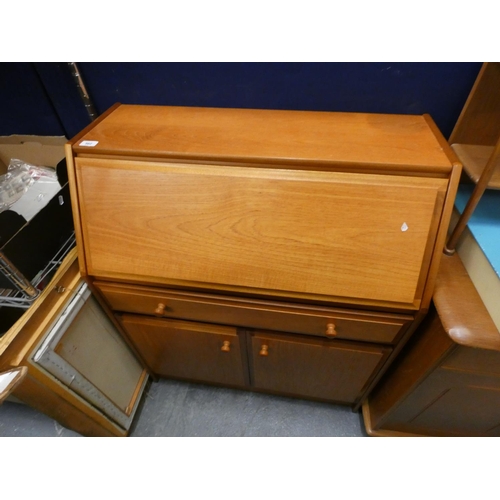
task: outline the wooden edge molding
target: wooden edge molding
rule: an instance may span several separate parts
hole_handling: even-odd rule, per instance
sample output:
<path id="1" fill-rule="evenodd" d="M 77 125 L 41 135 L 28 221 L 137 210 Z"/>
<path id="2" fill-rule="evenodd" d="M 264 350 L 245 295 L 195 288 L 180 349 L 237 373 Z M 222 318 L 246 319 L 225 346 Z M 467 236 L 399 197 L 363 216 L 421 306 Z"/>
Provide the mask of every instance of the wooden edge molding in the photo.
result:
<path id="1" fill-rule="evenodd" d="M 30 325 L 34 317 L 45 314 L 47 297 L 51 294 L 55 286 L 65 275 L 71 268 L 76 259 L 76 249 L 72 249 L 65 258 L 56 273 L 53 277 L 50 282 L 40 294 L 34 302 L 0 339 L 0 358 L 5 353 L 11 344 L 15 342 L 18 335 L 23 334 L 23 344 L 28 341 L 25 337 L 32 327 Z M 78 277 L 70 276 L 72 283 L 77 281 Z M 24 348 L 20 351 L 24 351 Z"/>
<path id="2" fill-rule="evenodd" d="M 416 315 L 414 321 L 405 327 L 396 347 L 392 351 L 386 359 L 384 365 L 379 369 L 377 374 L 370 383 L 363 391 L 362 395 L 353 407 L 354 412 L 360 409 L 374 389 L 376 389 L 379 382 L 392 363 L 397 357 L 400 352 L 424 319 L 427 314 L 427 310 L 422 308 Z"/>
<path id="3" fill-rule="evenodd" d="M 26 376 L 28 372 L 28 368 L 25 366 L 20 366 L 4 372 L 0 373 L 0 406 L 3 402 L 18 385 L 23 381 Z M 11 379 L 3 385 L 2 379 Z"/>
<path id="4" fill-rule="evenodd" d="M 76 393 L 67 390 L 57 379 L 52 378 L 31 364 L 29 374 L 17 388 L 14 394 L 18 399 L 60 423 L 60 424 L 85 436 L 102 437 L 110 437 L 114 436 L 123 437 L 127 435 L 126 431 L 105 416 Z"/>
<path id="5" fill-rule="evenodd" d="M 76 243 L 77 248 L 80 273 L 83 277 L 87 276 L 87 266 L 85 258 L 83 242 L 83 235 L 80 210 L 79 209 L 78 192 L 76 182 L 76 175 L 74 162 L 72 152 L 71 144 L 66 144 L 65 148 L 67 169 L 69 181 L 70 194 L 73 217 Z"/>
<path id="6" fill-rule="evenodd" d="M 461 176 L 462 168 L 461 164 L 457 166 L 454 166 L 450 177 L 448 190 L 446 195 L 436 240 L 435 247 L 428 276 L 431 283 L 426 283 L 425 292 L 421 303 L 422 308 L 428 309 L 431 301 L 437 275 L 439 270 L 441 259 L 446 250 L 446 242 L 456 196 Z"/>
<path id="7" fill-rule="evenodd" d="M 453 166 L 461 166 L 461 163 L 458 157 L 444 137 L 442 133 L 435 123 L 431 116 L 428 114 L 423 114 L 424 118 L 429 127 L 432 131 L 443 151 L 446 155 Z"/>
<path id="8" fill-rule="evenodd" d="M 371 423 L 371 417 L 370 412 L 369 401 L 367 400 L 362 406 L 362 412 L 363 420 L 367 434 L 371 437 L 427 437 L 427 436 L 408 433 L 390 430 L 383 430 L 385 429 L 377 430 L 373 430 Z"/>
<path id="9" fill-rule="evenodd" d="M 99 288 L 95 286 L 93 280 L 86 276 L 85 280 L 94 297 L 115 327 L 129 348 L 148 375 L 152 377 L 154 381 L 157 381 L 158 379 L 151 368 L 137 349 L 135 345 L 129 337 L 121 322 L 114 313 L 111 307 Z"/>
<path id="10" fill-rule="evenodd" d="M 436 284 L 433 300 L 444 329 L 451 339 L 458 344 L 469 347 L 500 351 L 500 334 L 468 274 L 458 254 L 443 257 Z"/>
<path id="11" fill-rule="evenodd" d="M 457 142 L 456 138 L 460 131 L 462 127 L 462 123 L 468 113 L 469 106 L 471 103 L 479 86 L 480 86 L 483 76 L 486 71 L 487 67 L 489 63 L 483 62 L 479 72 L 469 93 L 466 101 L 462 109 L 453 129 L 449 139 L 450 144 Z"/>
<path id="12" fill-rule="evenodd" d="M 108 109 L 103 113 L 96 119 L 94 120 L 76 135 L 66 143 L 71 147 L 79 140 L 84 136 L 96 125 L 102 121 L 121 105 L 121 103 L 116 103 Z"/>

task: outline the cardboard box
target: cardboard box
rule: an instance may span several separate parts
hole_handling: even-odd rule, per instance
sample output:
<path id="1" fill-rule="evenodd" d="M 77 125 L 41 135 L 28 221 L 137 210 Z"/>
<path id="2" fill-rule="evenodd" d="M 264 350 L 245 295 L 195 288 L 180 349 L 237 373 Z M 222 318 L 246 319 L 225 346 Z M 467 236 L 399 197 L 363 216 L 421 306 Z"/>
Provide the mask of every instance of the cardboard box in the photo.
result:
<path id="1" fill-rule="evenodd" d="M 0 136 L 0 175 L 5 173 L 12 158 L 21 159 L 27 162 L 35 165 L 55 168 L 60 161 L 64 158 L 64 145 L 68 140 L 64 137 L 52 137 L 21 135 L 13 135 L 9 136 Z"/>

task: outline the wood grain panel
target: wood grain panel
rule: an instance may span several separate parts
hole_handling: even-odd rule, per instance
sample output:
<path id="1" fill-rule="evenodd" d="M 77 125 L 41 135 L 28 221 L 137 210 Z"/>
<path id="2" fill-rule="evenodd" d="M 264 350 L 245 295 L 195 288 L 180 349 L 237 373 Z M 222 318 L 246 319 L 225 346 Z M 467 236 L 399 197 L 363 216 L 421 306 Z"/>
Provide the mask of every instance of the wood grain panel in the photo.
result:
<path id="1" fill-rule="evenodd" d="M 245 385 L 245 378 L 240 341 L 235 328 L 190 322 L 151 318 L 129 315 L 125 315 L 119 319 L 130 338 L 136 345 L 138 350 L 155 373 L 162 376 L 241 386 Z M 225 341 L 228 350 L 222 350 Z"/>
<path id="2" fill-rule="evenodd" d="M 299 111 L 153 106 L 121 105 L 115 111 L 86 133 L 81 139 L 99 142 L 95 147 L 79 147 L 79 140 L 72 146 L 76 153 L 137 155 L 164 158 L 197 159 L 221 161 L 270 162 L 308 162 L 336 164 L 343 163 L 359 163 L 392 166 L 418 167 L 430 171 L 450 171 L 451 164 L 435 136 L 428 126 L 423 116 Z"/>
<path id="3" fill-rule="evenodd" d="M 451 256 L 443 256 L 434 292 L 434 300 L 443 329 L 452 340 L 458 344 L 469 347 L 500 351 L 500 337 L 499 332 L 468 274 L 458 254 Z"/>
<path id="4" fill-rule="evenodd" d="M 423 428 L 429 433 L 435 430 L 450 434 L 467 435 L 471 436 L 488 434 L 490 430 L 500 425 L 500 390 L 493 388 L 459 386 L 453 387 L 446 391 L 413 420 L 410 424 L 416 429 Z"/>
<path id="5" fill-rule="evenodd" d="M 128 435 L 126 431 L 102 415 L 99 411 L 82 399 L 73 394 L 59 383 L 35 367 L 30 366 L 28 375 L 24 380 L 15 390 L 13 395 L 31 407 L 52 418 L 67 428 L 86 436 L 99 437 L 122 436 Z"/>
<path id="6" fill-rule="evenodd" d="M 500 352 L 494 350 L 480 349 L 472 349 L 460 346 L 455 349 L 452 354 L 448 356 L 441 366 L 444 368 L 451 369 L 458 371 L 466 371 L 478 374 L 500 377 Z"/>
<path id="7" fill-rule="evenodd" d="M 444 179 L 401 177 L 330 172 L 312 172 L 251 168 L 183 165 L 86 159 L 76 158 L 84 232 L 84 241 L 90 274 L 97 276 L 142 276 L 214 284 L 413 304 L 421 272 L 421 268 L 434 219 L 441 208 L 447 183 Z"/>
<path id="8" fill-rule="evenodd" d="M 500 122 L 498 118 L 500 114 L 500 92 L 498 92 L 500 84 L 500 63 L 496 62 L 484 63 L 459 117 L 449 140 L 450 144 L 456 143 L 492 146 L 498 141 L 500 133 Z"/>
<path id="9" fill-rule="evenodd" d="M 456 153 L 463 165 L 466 172 L 473 182 L 477 184 L 494 150 L 494 146 L 486 146 L 463 144 L 452 144 L 452 148 Z M 488 189 L 500 189 L 500 158 L 497 158 L 494 171 L 488 184 Z"/>
<path id="10" fill-rule="evenodd" d="M 405 430 L 416 434 L 429 435 L 450 435 L 473 436 L 498 435 L 498 427 L 500 423 L 500 378 L 481 375 L 471 372 L 456 371 L 437 367 L 426 379 L 422 380 L 416 388 L 408 394 L 404 402 L 389 417 L 382 427 L 394 430 Z"/>
<path id="11" fill-rule="evenodd" d="M 77 286 L 80 279 L 78 271 L 77 251 L 74 247 L 67 255 L 49 283 L 30 307 L 12 327 L 0 339 L 0 370 L 23 364 L 29 353 L 45 330 L 50 324 L 59 312 L 63 310 L 70 294 Z"/>
<path id="12" fill-rule="evenodd" d="M 412 316 L 359 312 L 324 307 L 288 304 L 254 299 L 245 299 L 204 294 L 98 282 L 94 284 L 103 295 L 113 310 L 124 312 L 152 315 L 157 315 L 157 308 L 161 303 L 165 306 L 161 315 L 166 317 L 260 329 L 266 329 L 319 336 L 323 337 L 327 336 L 327 325 L 334 323 L 336 338 L 372 342 L 392 343 L 403 327 L 413 320 Z"/>
<path id="13" fill-rule="evenodd" d="M 359 397 L 363 388 L 371 378 L 375 370 L 388 353 L 388 349 L 338 341 L 323 341 L 266 333 L 257 333 L 251 337 L 251 349 L 253 372 L 253 382 L 255 387 L 272 391 L 339 402 L 352 403 Z M 263 345 L 266 348 L 263 355 Z"/>

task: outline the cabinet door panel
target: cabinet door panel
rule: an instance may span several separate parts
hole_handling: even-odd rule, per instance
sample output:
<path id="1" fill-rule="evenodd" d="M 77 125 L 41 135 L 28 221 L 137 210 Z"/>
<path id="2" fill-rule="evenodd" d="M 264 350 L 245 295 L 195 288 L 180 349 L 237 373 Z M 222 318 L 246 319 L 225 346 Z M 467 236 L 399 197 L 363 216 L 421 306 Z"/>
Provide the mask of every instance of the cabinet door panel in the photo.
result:
<path id="1" fill-rule="evenodd" d="M 162 376 L 218 383 L 232 385 L 245 385 L 244 367 L 239 338 L 235 328 L 217 326 L 191 322 L 157 319 L 131 315 L 124 315 L 120 320 L 130 338 L 155 374 Z"/>
<path id="2" fill-rule="evenodd" d="M 398 303 L 417 308 L 425 279 L 447 184 L 445 179 L 331 172 L 205 165 L 190 165 L 83 158 L 76 158 L 86 255 L 89 274 L 106 277 L 130 277 L 217 286 L 231 290 L 244 289 L 337 297 L 358 300 Z"/>
<path id="3" fill-rule="evenodd" d="M 388 349 L 338 341 L 323 341 L 262 333 L 258 333 L 251 336 L 251 349 L 253 373 L 253 385 L 257 388 L 271 391 L 352 404 L 361 394 L 362 390 L 388 354 Z"/>
<path id="4" fill-rule="evenodd" d="M 494 388 L 472 387 L 452 387 L 439 396 L 436 400 L 413 420 L 410 424 L 417 429 L 428 429 L 444 433 L 475 436 L 480 435 L 484 436 L 492 433 L 498 435 L 500 427 L 500 390 Z"/>
<path id="5" fill-rule="evenodd" d="M 441 436 L 496 436 L 500 435 L 500 379 L 496 376 L 491 376 L 471 371 L 460 371 L 442 367 L 436 369 L 416 387 L 396 409 L 388 415 L 383 424 L 383 428 L 422 435 Z"/>

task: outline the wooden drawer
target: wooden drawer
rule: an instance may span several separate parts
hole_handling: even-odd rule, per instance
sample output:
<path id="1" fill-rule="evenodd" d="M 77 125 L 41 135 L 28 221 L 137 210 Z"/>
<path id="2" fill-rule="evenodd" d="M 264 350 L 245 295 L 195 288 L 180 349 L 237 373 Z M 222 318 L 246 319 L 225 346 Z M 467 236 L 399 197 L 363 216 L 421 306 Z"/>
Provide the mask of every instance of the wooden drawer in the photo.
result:
<path id="1" fill-rule="evenodd" d="M 243 327 L 305 334 L 326 337 L 381 343 L 393 343 L 403 329 L 413 318 L 409 316 L 374 313 L 355 313 L 345 310 L 313 306 L 297 306 L 290 304 L 252 299 L 233 298 L 197 293 L 173 291 L 127 285 L 117 285 L 100 282 L 95 283 L 114 311 L 136 313 Z"/>
<path id="2" fill-rule="evenodd" d="M 234 386 L 245 386 L 247 369 L 245 365 L 239 337 L 235 328 L 182 321 L 152 318 L 135 315 L 122 315 L 119 319 L 131 340 L 153 372 L 157 375 L 161 376 L 224 384 Z"/>
<path id="3" fill-rule="evenodd" d="M 320 340 L 294 336 L 280 335 L 264 332 L 259 332 L 251 335 L 251 348 L 250 353 L 252 372 L 252 383 L 255 388 L 293 395 L 308 397 L 342 403 L 354 403 L 361 395 L 364 388 L 389 353 L 391 349 L 334 340 Z"/>

